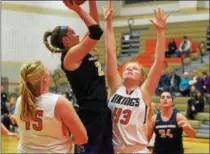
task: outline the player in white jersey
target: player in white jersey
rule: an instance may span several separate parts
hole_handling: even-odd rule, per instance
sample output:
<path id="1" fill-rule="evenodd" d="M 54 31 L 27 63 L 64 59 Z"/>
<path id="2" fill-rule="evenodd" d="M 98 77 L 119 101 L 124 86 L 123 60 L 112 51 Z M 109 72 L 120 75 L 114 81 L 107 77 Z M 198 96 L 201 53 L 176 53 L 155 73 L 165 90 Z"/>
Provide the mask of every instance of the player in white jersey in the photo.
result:
<path id="1" fill-rule="evenodd" d="M 149 152 L 147 148 L 148 142 L 146 136 L 146 119 L 147 105 L 152 102 L 152 97 L 159 81 L 161 75 L 164 68 L 165 53 L 165 28 L 167 16 L 165 16 L 163 10 L 159 9 L 155 11 L 155 19 L 150 20 L 156 28 L 157 32 L 157 46 L 155 54 L 155 60 L 153 64 L 146 80 L 144 80 L 144 73 L 142 67 L 137 63 L 132 62 L 127 64 L 123 73 L 122 79 L 118 71 L 117 65 L 116 50 L 116 43 L 112 23 L 112 10 L 111 1 L 108 1 L 106 6 L 104 10 L 105 26 L 105 36 L 106 58 L 106 69 L 108 85 L 111 91 L 112 95 L 109 101 L 109 106 L 112 111 L 113 115 L 113 142 L 114 148 L 116 153 L 147 153 Z"/>
<path id="2" fill-rule="evenodd" d="M 71 152 L 71 140 L 76 144 L 84 144 L 88 141 L 86 131 L 82 123 L 76 113 L 71 102 L 70 102 L 64 97 L 60 95 L 49 93 L 50 79 L 50 74 L 47 68 L 45 68 L 42 62 L 38 60 L 32 60 L 22 65 L 20 72 L 21 78 L 21 95 L 18 99 L 16 104 L 15 117 L 19 128 L 20 138 L 18 149 L 18 153 L 67 153 Z M 72 133 L 70 137 L 69 131 Z"/>

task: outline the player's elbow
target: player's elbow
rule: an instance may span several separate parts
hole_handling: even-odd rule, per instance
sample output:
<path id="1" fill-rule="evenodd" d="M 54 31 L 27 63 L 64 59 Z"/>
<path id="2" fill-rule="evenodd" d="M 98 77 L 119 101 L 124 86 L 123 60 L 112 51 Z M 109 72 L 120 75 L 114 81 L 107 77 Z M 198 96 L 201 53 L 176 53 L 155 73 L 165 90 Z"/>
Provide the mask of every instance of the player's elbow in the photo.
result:
<path id="1" fill-rule="evenodd" d="M 78 145 L 82 145 L 87 143 L 88 142 L 88 138 L 87 134 L 83 134 L 82 136 L 82 134 L 77 138 L 75 138 L 74 143 Z"/>

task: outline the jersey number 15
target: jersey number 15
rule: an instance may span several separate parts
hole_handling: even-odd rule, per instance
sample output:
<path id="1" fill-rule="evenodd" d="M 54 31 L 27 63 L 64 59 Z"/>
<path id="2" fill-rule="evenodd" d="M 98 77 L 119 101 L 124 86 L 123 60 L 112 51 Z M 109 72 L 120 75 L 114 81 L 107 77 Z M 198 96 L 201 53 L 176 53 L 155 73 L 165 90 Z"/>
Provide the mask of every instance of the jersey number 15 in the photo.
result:
<path id="1" fill-rule="evenodd" d="M 33 130 L 37 131 L 41 131 L 43 129 L 43 125 L 42 118 L 41 118 L 43 115 L 43 110 L 38 110 L 35 112 L 35 116 L 33 122 L 37 122 L 33 124 L 32 125 Z M 31 121 L 25 121 L 25 128 L 26 130 L 30 130 L 31 128 Z"/>

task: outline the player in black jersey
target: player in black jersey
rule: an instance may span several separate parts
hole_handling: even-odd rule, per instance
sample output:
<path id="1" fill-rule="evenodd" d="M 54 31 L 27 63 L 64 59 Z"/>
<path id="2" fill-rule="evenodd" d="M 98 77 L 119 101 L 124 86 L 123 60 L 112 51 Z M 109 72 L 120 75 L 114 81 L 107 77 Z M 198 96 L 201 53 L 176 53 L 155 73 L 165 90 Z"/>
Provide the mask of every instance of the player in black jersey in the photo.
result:
<path id="1" fill-rule="evenodd" d="M 195 130 L 191 127 L 190 123 L 187 119 L 187 118 L 180 114 L 177 110 L 173 109 L 173 98 L 170 92 L 166 91 L 163 91 L 160 97 L 160 112 L 153 116 L 150 128 L 148 130 L 148 141 L 150 140 L 154 130 L 155 134 L 155 141 L 153 151 L 154 154 L 172 153 L 175 154 L 183 154 L 184 152 L 182 140 L 182 136 L 183 130 L 187 135 L 191 137 L 195 137 L 196 135 Z"/>
<path id="2" fill-rule="evenodd" d="M 88 136 L 88 143 L 82 146 L 75 146 L 75 153 L 113 153 L 112 138 L 112 127 L 111 112 L 107 106 L 107 93 L 105 81 L 104 73 L 101 68 L 101 66 L 97 58 L 88 53 L 94 48 L 94 47 L 98 41 L 101 37 L 103 32 L 99 25 L 99 18 L 96 3 L 96 1 L 94 0 L 89 1 L 90 15 L 87 14 L 80 6 L 76 5 L 74 1 L 63 0 L 64 4 L 70 9 L 76 12 L 83 20 L 87 26 L 89 30 L 83 38 L 79 42 L 78 36 L 70 27 L 66 26 L 59 26 L 55 28 L 52 32 L 46 32 L 44 37 L 44 41 L 47 48 L 52 52 L 58 53 L 62 53 L 61 58 L 61 66 L 66 75 L 69 82 L 76 97 L 79 108 L 77 112 L 79 116 L 87 130 Z M 51 36 L 51 47 L 47 40 L 47 36 Z"/>

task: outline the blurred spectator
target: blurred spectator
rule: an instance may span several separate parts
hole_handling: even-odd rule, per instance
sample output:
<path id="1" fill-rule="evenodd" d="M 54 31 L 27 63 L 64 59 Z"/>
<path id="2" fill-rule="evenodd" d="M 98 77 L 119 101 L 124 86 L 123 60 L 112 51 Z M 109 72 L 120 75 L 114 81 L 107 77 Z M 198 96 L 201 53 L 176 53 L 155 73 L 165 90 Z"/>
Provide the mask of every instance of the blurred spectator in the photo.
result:
<path id="1" fill-rule="evenodd" d="M 169 90 L 172 94 L 176 96 L 176 93 L 180 92 L 179 91 L 179 87 L 181 80 L 180 76 L 175 73 L 177 72 L 173 71 L 173 73 L 172 71 L 169 77 Z"/>
<path id="2" fill-rule="evenodd" d="M 171 38 L 169 43 L 168 44 L 168 51 L 165 52 L 165 57 L 171 57 L 171 55 L 173 55 L 177 49 L 177 46 L 174 39 L 172 38 Z"/>
<path id="3" fill-rule="evenodd" d="M 190 53 L 192 50 L 192 46 L 191 48 L 192 44 L 191 41 L 188 40 L 187 36 L 184 36 L 183 39 L 184 40 L 180 43 L 179 48 L 180 49 L 177 49 L 175 53 L 176 55 L 176 57 L 180 57 L 182 53 L 183 54 L 184 54 L 185 59 L 187 56 L 188 58 Z"/>
<path id="4" fill-rule="evenodd" d="M 63 96 L 68 99 L 68 95 L 67 92 L 63 92 L 62 95 Z"/>
<path id="5" fill-rule="evenodd" d="M 209 75 L 205 72 L 203 72 L 203 77 L 202 84 L 203 92 L 205 93 L 207 93 L 205 92 L 210 93 L 210 76 L 207 76 Z"/>
<path id="6" fill-rule="evenodd" d="M 205 104 L 206 104 L 210 105 L 210 93 L 204 93 L 204 100 Z"/>
<path id="7" fill-rule="evenodd" d="M 9 101 L 9 110 L 10 114 L 12 114 L 13 115 L 15 110 L 16 104 L 15 106 L 17 98 L 13 96 L 12 96 Z"/>
<path id="8" fill-rule="evenodd" d="M 198 91 L 194 85 L 190 87 L 190 96 L 191 98 L 195 98 L 196 96 Z"/>
<path id="9" fill-rule="evenodd" d="M 158 97 L 162 91 L 164 91 L 168 90 L 169 86 L 169 78 L 167 74 L 164 74 L 164 70 L 162 75 L 163 76 L 161 76 L 159 81 L 158 86 L 156 89 L 155 93 Z"/>
<path id="10" fill-rule="evenodd" d="M 192 74 L 193 77 L 192 80 L 189 81 L 190 86 L 191 85 L 194 85 L 196 89 L 200 90 L 201 91 L 202 91 L 201 86 L 202 88 L 201 84 L 202 78 L 200 77 L 199 76 L 197 72 L 195 71 L 193 71 Z"/>
<path id="11" fill-rule="evenodd" d="M 78 110 L 79 106 L 77 103 L 76 97 L 75 96 L 71 88 L 66 92 L 63 92 L 62 95 L 66 97 L 68 100 L 72 102 L 74 107 L 76 111 Z"/>
<path id="12" fill-rule="evenodd" d="M 192 120 L 194 119 L 194 115 L 199 112 L 203 112 L 204 110 L 204 100 L 201 92 L 199 91 L 198 91 L 195 97 L 188 100 L 188 104 L 186 116 L 187 118 Z"/>
<path id="13" fill-rule="evenodd" d="M 3 93 L 3 85 L 1 88 L 1 121 L 7 129 L 11 130 L 11 127 L 16 126 L 16 122 L 13 116 L 10 114 L 11 112 L 14 113 L 15 107 L 16 97 L 10 97 L 13 99 L 10 99 L 9 105 L 9 109 L 6 104 L 7 99 L 7 95 L 4 91 Z"/>
<path id="14" fill-rule="evenodd" d="M 1 88 L 1 101 L 6 102 L 7 102 L 7 94 L 8 93 L 4 92 L 4 89 L 2 85 Z"/>
<path id="15" fill-rule="evenodd" d="M 189 96 L 190 89 L 189 80 L 188 76 L 189 76 L 188 72 L 185 72 L 181 78 L 181 81 L 179 87 L 180 93 L 184 96 Z"/>
<path id="16" fill-rule="evenodd" d="M 10 113 L 9 112 L 9 111 L 6 105 L 7 99 L 7 95 L 4 91 L 3 86 L 1 86 L 1 115 L 6 114 Z"/>
<path id="17" fill-rule="evenodd" d="M 201 83 L 201 87 L 202 91 L 204 94 L 205 105 L 206 104 L 210 104 L 210 76 L 207 76 L 209 75 L 205 72 L 201 73 L 203 74 L 203 78 Z"/>

